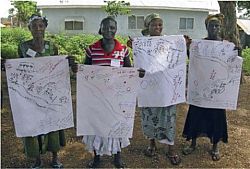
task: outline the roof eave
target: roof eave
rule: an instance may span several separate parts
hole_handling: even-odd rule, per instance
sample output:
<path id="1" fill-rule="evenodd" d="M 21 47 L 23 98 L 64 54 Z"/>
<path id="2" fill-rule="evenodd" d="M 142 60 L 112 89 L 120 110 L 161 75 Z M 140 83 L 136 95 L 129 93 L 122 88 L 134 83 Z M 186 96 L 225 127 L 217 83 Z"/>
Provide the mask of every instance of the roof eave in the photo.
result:
<path id="1" fill-rule="evenodd" d="M 197 8 L 188 8 L 172 7 L 156 6 L 143 6 L 145 7 L 137 6 L 131 6 L 130 9 L 155 9 L 159 10 L 160 9 L 177 10 L 194 11 L 211 12 L 217 12 L 217 10 L 215 9 Z M 66 6 L 58 5 L 41 5 L 37 7 L 40 9 L 59 9 L 79 8 L 84 8 L 82 9 L 90 8 L 95 9 L 93 8 L 99 9 L 103 6 L 99 5 L 83 5 L 85 6 L 79 5 L 64 5 Z"/>

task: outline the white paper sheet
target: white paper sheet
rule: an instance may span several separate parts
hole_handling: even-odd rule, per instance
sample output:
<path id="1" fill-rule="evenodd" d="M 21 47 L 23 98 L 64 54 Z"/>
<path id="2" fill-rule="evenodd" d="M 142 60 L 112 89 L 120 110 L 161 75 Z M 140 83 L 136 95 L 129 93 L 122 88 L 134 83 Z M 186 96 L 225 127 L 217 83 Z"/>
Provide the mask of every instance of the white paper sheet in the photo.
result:
<path id="1" fill-rule="evenodd" d="M 45 134 L 49 132 L 74 127 L 71 95 L 70 78 L 68 62 L 65 56 L 48 56 L 50 57 L 29 58 L 11 59 L 6 61 L 6 71 L 9 95 L 13 118 L 17 137 L 35 136 L 41 134 Z"/>
<path id="2" fill-rule="evenodd" d="M 138 107 L 163 107 L 167 106 L 172 105 L 186 101 L 185 97 L 186 65 L 186 48 L 185 39 L 181 36 L 156 36 L 154 37 L 143 37 L 135 38 L 133 42 L 133 51 L 135 67 L 142 68 L 146 70 L 146 74 L 141 83 L 138 98 Z"/>
<path id="3" fill-rule="evenodd" d="M 240 80 L 242 65 L 242 58 L 238 56 L 237 50 L 234 50 L 234 44 L 226 41 L 220 42 L 222 41 L 198 40 L 193 40 L 190 49 L 190 61 L 189 65 L 187 102 L 190 104 L 202 107 L 208 108 L 212 108 L 231 109 L 235 110 L 237 106 L 237 101 L 239 89 Z"/>
<path id="4" fill-rule="evenodd" d="M 80 65 L 79 70 L 77 74 L 77 135 L 96 135 L 104 137 L 121 138 L 131 138 L 133 129 L 135 108 L 136 104 L 136 98 L 139 81 L 138 72 L 135 68 L 125 68 L 109 67 L 89 65 Z"/>

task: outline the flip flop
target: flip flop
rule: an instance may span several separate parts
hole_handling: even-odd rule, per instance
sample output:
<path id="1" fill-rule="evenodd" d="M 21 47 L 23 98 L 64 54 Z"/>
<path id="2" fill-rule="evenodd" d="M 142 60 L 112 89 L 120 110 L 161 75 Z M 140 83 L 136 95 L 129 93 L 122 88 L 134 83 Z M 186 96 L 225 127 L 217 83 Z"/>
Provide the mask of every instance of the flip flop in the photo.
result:
<path id="1" fill-rule="evenodd" d="M 51 167 L 54 168 L 63 168 L 63 164 L 59 162 L 55 162 L 57 163 L 51 163 Z"/>
<path id="2" fill-rule="evenodd" d="M 156 146 L 152 147 L 148 147 L 145 151 L 144 149 L 144 155 L 150 157 L 152 157 L 156 155 Z"/>
<path id="3" fill-rule="evenodd" d="M 182 152 L 184 155 L 188 155 L 194 152 L 195 151 L 195 147 L 191 147 L 189 146 L 184 148 L 183 148 Z"/>
<path id="4" fill-rule="evenodd" d="M 41 162 L 40 165 L 33 164 L 35 165 L 31 166 L 32 169 L 38 169 L 43 168 L 43 162 Z"/>
<path id="5" fill-rule="evenodd" d="M 175 155 L 170 155 L 166 154 L 167 157 L 170 161 L 172 165 L 179 165 L 181 163 L 181 159 L 177 154 Z"/>
<path id="6" fill-rule="evenodd" d="M 100 158 L 94 158 L 93 160 L 89 162 L 87 167 L 90 168 L 98 168 L 99 167 L 101 162 Z"/>
<path id="7" fill-rule="evenodd" d="M 217 151 L 211 150 L 210 154 L 212 158 L 213 161 L 219 161 L 220 159 L 220 154 L 218 150 Z"/>

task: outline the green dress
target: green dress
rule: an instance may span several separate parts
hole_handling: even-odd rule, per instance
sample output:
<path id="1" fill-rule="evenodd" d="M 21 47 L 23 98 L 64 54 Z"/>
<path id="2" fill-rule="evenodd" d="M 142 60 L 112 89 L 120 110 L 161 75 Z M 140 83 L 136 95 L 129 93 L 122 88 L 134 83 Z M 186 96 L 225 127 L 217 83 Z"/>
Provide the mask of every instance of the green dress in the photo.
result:
<path id="1" fill-rule="evenodd" d="M 64 132 L 63 130 L 58 130 L 60 131 L 54 131 L 46 134 L 40 135 L 33 137 L 25 137 L 23 138 L 24 148 L 25 153 L 27 157 L 31 157 L 35 158 L 40 154 L 46 153 L 48 151 L 54 152 L 58 152 L 59 151 L 61 146 L 65 146 L 66 144 Z M 41 53 L 36 53 L 35 57 L 47 56 L 58 55 L 58 51 L 56 47 L 50 42 L 45 40 L 44 49 Z M 32 40 L 31 40 L 23 42 L 19 45 L 18 52 L 19 56 L 22 58 L 33 57 L 28 55 L 27 53 L 28 49 L 31 49 L 32 45 Z"/>

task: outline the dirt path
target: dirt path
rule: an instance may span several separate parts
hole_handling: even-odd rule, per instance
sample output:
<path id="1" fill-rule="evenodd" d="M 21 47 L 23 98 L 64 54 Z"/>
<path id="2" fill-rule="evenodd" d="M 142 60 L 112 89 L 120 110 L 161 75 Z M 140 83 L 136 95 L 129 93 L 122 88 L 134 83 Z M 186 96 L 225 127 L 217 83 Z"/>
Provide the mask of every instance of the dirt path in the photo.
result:
<path id="1" fill-rule="evenodd" d="M 220 143 L 221 160 L 217 162 L 213 162 L 208 152 L 211 146 L 208 139 L 204 138 L 198 139 L 198 146 L 196 151 L 192 155 L 184 156 L 181 153 L 181 149 L 188 144 L 181 136 L 188 106 L 185 104 L 178 105 L 176 145 L 177 152 L 182 156 L 182 162 L 177 168 L 223 168 L 246 168 L 250 167 L 250 77 L 246 77 L 246 83 L 241 85 L 237 111 L 227 111 L 229 142 L 228 144 Z M 12 115 L 10 110 L 6 85 L 5 78 L 5 73 L 2 72 L 2 78 L 3 106 L 1 112 L 1 168 L 29 168 L 31 161 L 26 159 L 23 153 L 22 139 L 16 137 L 13 124 Z M 131 145 L 124 149 L 123 148 L 122 155 L 123 159 L 129 168 L 174 168 L 166 158 L 165 153 L 166 149 L 163 144 L 158 144 L 158 153 L 156 157 L 152 158 L 145 157 L 142 151 L 147 147 L 148 141 L 143 137 L 140 124 L 140 114 L 137 110 L 136 115 L 133 139 L 131 139 Z M 84 150 L 84 146 L 81 142 L 81 138 L 76 136 L 75 128 L 66 130 L 67 144 L 60 152 L 60 158 L 63 163 L 65 168 L 85 168 L 88 162 L 92 158 L 91 154 Z M 112 162 L 112 157 L 104 156 L 102 159 L 102 166 L 106 168 L 113 168 Z M 47 154 L 42 157 L 44 161 L 45 167 L 49 167 L 49 162 L 50 154 Z M 75 105 L 75 96 L 73 96 L 73 101 Z M 75 88 L 73 88 L 72 93 L 75 93 Z"/>

